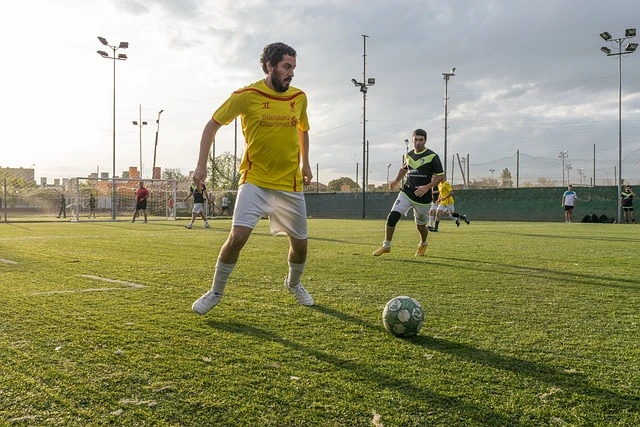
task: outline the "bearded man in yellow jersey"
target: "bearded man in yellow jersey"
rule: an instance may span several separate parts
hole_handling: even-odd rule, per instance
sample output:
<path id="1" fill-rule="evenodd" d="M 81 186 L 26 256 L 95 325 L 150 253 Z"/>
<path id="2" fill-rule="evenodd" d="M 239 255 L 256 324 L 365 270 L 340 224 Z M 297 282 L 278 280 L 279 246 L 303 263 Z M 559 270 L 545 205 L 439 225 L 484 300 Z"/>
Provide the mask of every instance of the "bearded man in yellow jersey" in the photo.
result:
<path id="1" fill-rule="evenodd" d="M 247 242 L 257 222 L 264 216 L 268 215 L 272 234 L 287 233 L 289 242 L 288 261 L 288 273 L 283 283 L 301 305 L 310 306 L 314 304 L 313 299 L 300 282 L 306 264 L 307 250 L 307 225 L 305 200 L 302 191 L 304 185 L 311 182 L 312 174 L 309 162 L 309 123 L 307 115 L 307 98 L 304 92 L 290 85 L 296 66 L 296 51 L 290 46 L 280 42 L 267 45 L 263 50 L 260 61 L 265 78 L 236 91 L 217 109 L 205 127 L 202 135 L 197 165 L 191 177 L 196 185 L 203 185 L 207 175 L 207 160 L 218 129 L 240 116 L 246 144 L 240 167 L 240 184 L 234 208 L 231 230 L 219 253 L 211 289 L 193 303 L 192 310 L 202 316 L 220 302 L 230 275 L 235 268 L 241 250 Z"/>

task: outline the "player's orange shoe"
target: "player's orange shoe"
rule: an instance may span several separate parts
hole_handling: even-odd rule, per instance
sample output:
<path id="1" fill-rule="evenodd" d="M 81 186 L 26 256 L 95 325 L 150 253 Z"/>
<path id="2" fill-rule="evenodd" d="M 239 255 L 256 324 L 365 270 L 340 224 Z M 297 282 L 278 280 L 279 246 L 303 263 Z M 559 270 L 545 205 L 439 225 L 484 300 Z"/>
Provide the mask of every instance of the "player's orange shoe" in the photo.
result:
<path id="1" fill-rule="evenodd" d="M 424 245 L 420 244 L 419 244 L 415 255 L 416 257 L 421 256 L 419 257 L 425 256 L 427 247 L 427 244 Z"/>
<path id="2" fill-rule="evenodd" d="M 380 256 L 391 251 L 391 248 L 389 247 L 382 246 L 375 251 L 373 253 L 374 256 Z"/>

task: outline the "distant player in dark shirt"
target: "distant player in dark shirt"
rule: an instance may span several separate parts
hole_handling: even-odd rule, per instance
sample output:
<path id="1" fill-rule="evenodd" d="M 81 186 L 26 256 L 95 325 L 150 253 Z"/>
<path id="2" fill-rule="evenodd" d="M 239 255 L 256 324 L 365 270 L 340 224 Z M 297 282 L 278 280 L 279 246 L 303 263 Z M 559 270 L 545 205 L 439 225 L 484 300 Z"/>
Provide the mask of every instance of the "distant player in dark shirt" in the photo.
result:
<path id="1" fill-rule="evenodd" d="M 208 196 L 207 194 L 205 185 L 201 183 L 201 188 L 198 188 L 195 184 L 191 184 L 190 191 L 186 198 L 184 199 L 185 203 L 189 198 L 189 197 L 193 197 L 194 203 L 192 211 L 192 216 L 191 220 L 189 224 L 185 225 L 185 228 L 192 229 L 195 219 L 199 216 L 203 219 L 204 223 L 204 228 L 211 228 L 206 218 L 204 208 L 205 200 L 208 200 Z"/>
<path id="2" fill-rule="evenodd" d="M 417 229 L 421 238 L 415 256 L 424 256 L 426 251 L 428 230 L 427 226 L 428 216 L 432 201 L 432 189 L 438 185 L 444 178 L 444 172 L 439 156 L 434 152 L 426 147 L 427 137 L 426 131 L 422 129 L 416 129 L 413 133 L 414 149 L 408 152 L 405 156 L 403 164 L 394 180 L 390 184 L 390 188 L 395 188 L 406 176 L 406 180 L 388 216 L 385 231 L 385 239 L 381 247 L 374 251 L 373 256 L 380 256 L 391 251 L 391 242 L 397 222 L 412 209 Z"/>
<path id="3" fill-rule="evenodd" d="M 624 218 L 626 223 L 629 223 L 629 217 L 631 218 L 631 222 L 635 224 L 635 219 L 633 201 L 635 194 L 630 186 L 627 185 L 621 194 L 620 201 L 620 205 L 624 213 Z"/>

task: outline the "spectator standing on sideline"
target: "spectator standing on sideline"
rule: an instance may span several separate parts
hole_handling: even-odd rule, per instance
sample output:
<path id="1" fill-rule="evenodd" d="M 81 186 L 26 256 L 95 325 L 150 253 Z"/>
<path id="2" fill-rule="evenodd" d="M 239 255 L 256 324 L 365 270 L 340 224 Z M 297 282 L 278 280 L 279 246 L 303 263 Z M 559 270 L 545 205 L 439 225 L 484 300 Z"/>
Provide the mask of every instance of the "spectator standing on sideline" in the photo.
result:
<path id="1" fill-rule="evenodd" d="M 577 201 L 577 194 L 573 189 L 573 185 L 568 185 L 568 189 L 563 193 L 561 205 L 564 206 L 565 212 L 565 223 L 572 223 L 572 214 L 575 204 L 576 199 Z"/>
<path id="2" fill-rule="evenodd" d="M 146 210 L 147 204 L 147 200 L 149 196 L 149 192 L 144 186 L 144 182 L 140 180 L 139 187 L 135 192 L 136 202 L 136 206 L 131 223 L 134 223 L 136 218 L 139 214 L 139 211 L 142 211 L 144 216 L 144 223 L 147 223 L 147 215 Z"/>
<path id="3" fill-rule="evenodd" d="M 471 223 L 466 215 L 461 215 L 455 211 L 453 192 L 455 192 L 449 182 L 445 179 L 438 184 L 438 190 L 439 196 L 434 229 L 429 231 L 438 232 L 439 222 L 442 217 L 448 217 L 455 221 L 457 227 L 460 227 L 460 219 L 463 219 L 467 224 Z"/>
<path id="4" fill-rule="evenodd" d="M 444 171 L 439 156 L 431 150 L 426 148 L 427 134 L 424 129 L 416 129 L 413 133 L 413 139 L 414 149 L 406 153 L 401 167 L 396 177 L 390 184 L 390 188 L 395 188 L 406 175 L 407 178 L 387 218 L 385 233 L 385 239 L 381 247 L 374 251 L 373 256 L 380 256 L 391 251 L 391 243 L 396 225 L 403 215 L 407 214 L 412 208 L 416 226 L 420 236 L 420 241 L 415 256 L 424 256 L 426 252 L 428 231 L 427 224 L 429 211 L 432 201 L 432 188 L 438 185 L 444 178 Z"/>
<path id="5" fill-rule="evenodd" d="M 60 206 L 59 215 L 56 217 L 59 218 L 62 216 L 64 217 L 62 218 L 66 218 L 66 200 L 63 192 L 60 195 Z"/>
<path id="6" fill-rule="evenodd" d="M 222 196 L 221 203 L 221 215 L 226 215 L 228 214 L 229 206 L 229 200 L 226 194 Z"/>
<path id="7" fill-rule="evenodd" d="M 218 130 L 240 116 L 246 147 L 240 167 L 240 184 L 236 199 L 231 231 L 218 256 L 211 289 L 193 303 L 192 310 L 202 316 L 220 302 L 230 275 L 235 268 L 241 251 L 259 220 L 268 214 L 272 234 L 287 233 L 289 242 L 288 259 L 288 273 L 284 280 L 285 288 L 294 295 L 298 303 L 307 306 L 314 305 L 313 299 L 300 282 L 306 263 L 308 243 L 306 209 L 303 187 L 311 182 L 312 174 L 309 162 L 309 123 L 307 113 L 307 97 L 303 91 L 290 85 L 296 66 L 296 51 L 288 45 L 278 42 L 264 46 L 260 61 L 265 78 L 234 92 L 215 112 L 205 127 L 201 139 L 197 165 L 192 176 L 195 185 L 201 186 L 206 177 L 208 156 Z M 253 260 L 253 265 L 261 262 Z"/>
<path id="8" fill-rule="evenodd" d="M 203 219 L 204 223 L 204 228 L 210 228 L 210 224 L 208 222 L 206 218 L 204 206 L 205 201 L 208 201 L 208 196 L 205 185 L 201 183 L 200 188 L 194 183 L 191 183 L 189 194 L 185 197 L 184 202 L 186 202 L 189 198 L 193 196 L 194 204 L 192 210 L 192 215 L 191 220 L 189 224 L 185 225 L 185 228 L 192 229 L 195 219 L 199 216 Z"/>
<path id="9" fill-rule="evenodd" d="M 89 206 L 90 210 L 89 217 L 90 219 L 93 215 L 94 220 L 96 217 L 95 213 L 96 201 L 94 196 L 91 192 L 89 200 Z"/>
<path id="10" fill-rule="evenodd" d="M 624 215 L 625 222 L 629 224 L 629 217 L 631 217 L 631 222 L 635 225 L 635 220 L 633 200 L 635 194 L 632 189 L 628 184 L 622 192 L 620 199 L 620 205 L 622 208 Z"/>

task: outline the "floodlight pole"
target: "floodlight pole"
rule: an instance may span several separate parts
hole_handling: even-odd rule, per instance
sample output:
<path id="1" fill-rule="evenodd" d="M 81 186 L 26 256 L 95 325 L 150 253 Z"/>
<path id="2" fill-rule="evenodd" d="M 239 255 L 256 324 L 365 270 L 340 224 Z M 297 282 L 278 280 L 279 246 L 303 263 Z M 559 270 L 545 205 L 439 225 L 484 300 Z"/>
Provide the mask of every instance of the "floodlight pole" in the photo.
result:
<path id="1" fill-rule="evenodd" d="M 568 151 L 565 150 L 560 152 L 559 157 L 562 161 L 562 185 L 564 188 L 565 184 L 565 176 L 564 172 L 565 168 L 565 158 L 569 157 L 568 156 Z"/>
<path id="2" fill-rule="evenodd" d="M 158 117 L 156 121 L 157 125 L 157 128 L 155 136 L 154 151 L 153 161 L 152 172 L 152 178 L 155 178 L 154 173 L 155 175 L 156 160 L 156 156 L 158 140 L 159 132 L 160 115 L 165 110 L 160 110 L 158 113 Z"/>
<path id="3" fill-rule="evenodd" d="M 366 218 L 366 187 L 368 179 L 367 174 L 368 167 L 367 158 L 366 124 L 366 95 L 369 86 L 373 86 L 375 83 L 375 78 L 369 78 L 367 81 L 366 74 L 366 39 L 370 36 L 366 35 L 362 35 L 363 39 L 363 82 L 359 82 L 355 79 L 351 79 L 352 83 L 357 87 L 359 87 L 363 97 L 363 118 L 362 122 L 363 126 L 362 131 L 363 158 L 362 189 L 362 218 Z"/>
<path id="4" fill-rule="evenodd" d="M 142 150 L 142 127 L 148 123 L 146 121 L 142 121 L 141 116 L 141 104 L 139 104 L 139 121 L 132 121 L 133 125 L 138 126 L 139 128 L 139 164 L 140 168 L 139 173 L 139 178 L 142 179 L 143 177 L 143 173 Z M 153 170 L 152 172 L 152 179 L 153 177 Z"/>
<path id="5" fill-rule="evenodd" d="M 629 43 L 623 52 L 622 47 L 623 42 L 636 36 L 636 28 L 630 28 L 625 30 L 625 37 L 613 38 L 607 31 L 600 34 L 601 38 L 608 42 L 616 43 L 618 47 L 618 52 L 614 53 L 607 46 L 600 49 L 608 56 L 618 56 L 619 79 L 618 84 L 618 165 L 617 193 L 616 201 L 620 197 L 622 190 L 622 122 L 621 118 L 622 110 L 622 99 L 621 95 L 622 85 L 622 56 L 634 53 L 638 46 L 638 43 Z M 622 207 L 617 202 L 617 223 L 621 223 L 622 219 Z"/>
<path id="6" fill-rule="evenodd" d="M 450 78 L 455 75 L 456 66 L 455 68 L 454 66 L 450 72 L 442 73 L 445 84 L 445 91 L 444 102 L 445 100 L 444 109 L 444 168 L 444 172 L 446 177 L 447 171 L 447 144 L 448 122 L 448 83 Z"/>
<path id="7" fill-rule="evenodd" d="M 112 172 L 112 220 L 116 220 L 116 204 L 117 200 L 115 179 L 116 169 L 115 162 L 116 150 L 116 64 L 116 60 L 126 60 L 127 56 L 124 54 L 120 54 L 116 56 L 116 51 L 120 49 L 124 49 L 128 48 L 128 42 L 120 42 L 118 46 L 113 45 L 109 45 L 106 39 L 99 36 L 98 39 L 104 45 L 110 48 L 113 52 L 113 56 L 109 56 L 109 54 L 103 51 L 97 51 L 104 59 L 113 59 L 113 122 L 112 129 L 113 139 Z"/>

